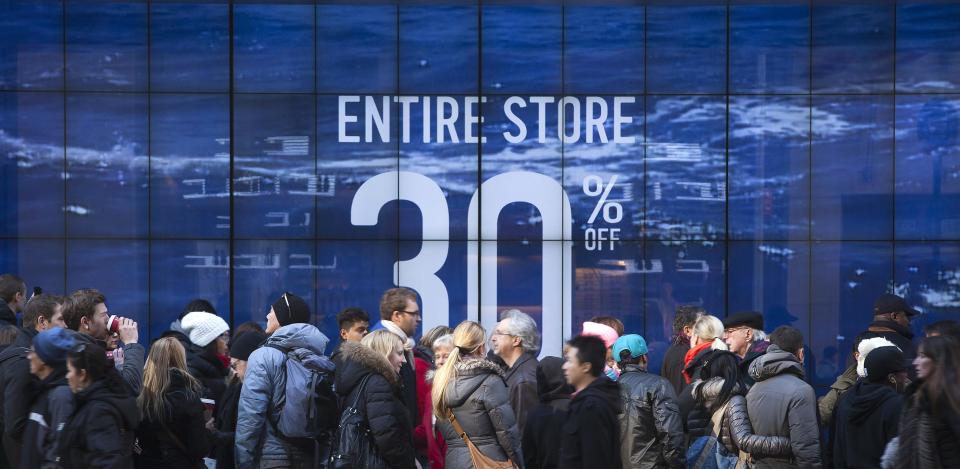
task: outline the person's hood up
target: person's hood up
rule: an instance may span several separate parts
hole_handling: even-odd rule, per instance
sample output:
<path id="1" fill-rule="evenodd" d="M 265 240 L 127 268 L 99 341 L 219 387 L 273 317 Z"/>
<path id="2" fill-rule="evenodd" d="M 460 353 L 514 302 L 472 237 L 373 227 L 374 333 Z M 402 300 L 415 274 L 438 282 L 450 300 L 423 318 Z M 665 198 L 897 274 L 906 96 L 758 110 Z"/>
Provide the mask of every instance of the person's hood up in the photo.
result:
<path id="1" fill-rule="evenodd" d="M 543 358 L 538 364 L 536 373 L 538 394 L 541 402 L 547 402 L 558 399 L 569 399 L 573 390 L 567 383 L 562 370 L 563 359 L 557 357 L 549 356 Z"/>
<path id="2" fill-rule="evenodd" d="M 321 331 L 311 324 L 299 323 L 294 323 L 277 329 L 267 340 L 266 345 L 278 346 L 289 350 L 304 349 L 308 350 L 319 356 L 324 355 L 329 340 Z"/>
<path id="3" fill-rule="evenodd" d="M 750 365 L 749 372 L 751 378 L 758 382 L 783 374 L 788 373 L 793 374 L 802 379 L 804 375 L 803 367 L 798 358 L 793 354 L 782 350 L 776 345 L 770 345 L 765 354 L 755 359 Z"/>
<path id="4" fill-rule="evenodd" d="M 875 410 L 879 408 L 888 400 L 902 398 L 895 390 L 884 384 L 859 381 L 850 392 L 852 392 L 852 404 L 850 416 L 851 423 L 858 424 L 862 424 L 868 420 Z"/>
<path id="5" fill-rule="evenodd" d="M 503 369 L 487 359 L 470 357 L 461 360 L 456 365 L 457 375 L 456 380 L 448 384 L 445 397 L 447 406 L 452 408 L 459 407 L 465 403 L 490 375 L 495 375 L 503 380 Z"/>
<path id="6" fill-rule="evenodd" d="M 382 375 L 392 386 L 399 386 L 399 377 L 385 357 L 366 346 L 359 343 L 347 341 L 341 344 L 339 348 L 338 362 L 339 367 L 336 371 L 334 380 L 337 393 L 344 397 L 349 396 L 355 387 L 359 385 L 363 378 L 374 373 Z"/>
<path id="7" fill-rule="evenodd" d="M 85 402 L 99 401 L 111 406 L 117 410 L 125 422 L 128 429 L 134 429 L 139 425 L 140 419 L 140 413 L 136 398 L 129 393 L 126 389 L 115 389 L 107 385 L 105 380 L 100 380 L 93 383 L 89 386 L 75 395 L 78 405 Z"/>

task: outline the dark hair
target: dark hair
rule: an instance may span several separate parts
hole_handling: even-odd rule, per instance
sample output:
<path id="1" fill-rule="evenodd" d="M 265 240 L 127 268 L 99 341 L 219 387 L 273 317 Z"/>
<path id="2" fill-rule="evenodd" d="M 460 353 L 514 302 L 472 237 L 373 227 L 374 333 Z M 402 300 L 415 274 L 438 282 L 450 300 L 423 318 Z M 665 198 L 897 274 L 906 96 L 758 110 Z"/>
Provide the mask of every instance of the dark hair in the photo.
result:
<path id="1" fill-rule="evenodd" d="M 746 388 L 739 366 L 741 360 L 732 352 L 720 350 L 713 350 L 704 355 L 702 359 L 703 363 L 700 369 L 700 378 L 705 382 L 712 378 L 718 378 L 724 381 L 719 393 L 713 404 L 712 412 L 717 410 L 723 405 L 734 395 L 743 393 Z M 699 386 L 694 397 L 701 404 L 704 400 L 702 394 L 703 386 Z"/>
<path id="2" fill-rule="evenodd" d="M 945 404 L 950 406 L 954 414 L 960 413 L 960 389 L 957 385 L 960 380 L 960 340 L 950 334 L 925 338 L 921 343 L 919 352 L 933 361 L 934 366 L 930 374 L 924 379 L 919 391 L 922 401 L 927 405 L 936 408 Z"/>
<path id="3" fill-rule="evenodd" d="M 24 295 L 26 295 L 26 285 L 23 279 L 13 274 L 4 274 L 0 276 L 0 299 L 6 302 L 12 302 L 17 293 Z"/>
<path id="4" fill-rule="evenodd" d="M 8 346 L 12 344 L 16 339 L 18 335 L 20 330 L 14 325 L 7 324 L 0 327 L 0 346 Z"/>
<path id="5" fill-rule="evenodd" d="M 381 319 L 388 322 L 392 317 L 393 311 L 404 311 L 408 300 L 416 302 L 417 296 L 413 290 L 403 287 L 393 288 L 386 291 L 381 298 L 379 306 Z"/>
<path id="6" fill-rule="evenodd" d="M 627 349 L 620 350 L 620 357 L 614 357 L 619 365 L 639 365 L 642 360 L 642 356 L 635 357 L 631 357 L 631 351 Z"/>
<path id="7" fill-rule="evenodd" d="M 68 353 L 68 363 L 76 369 L 85 371 L 90 382 L 91 383 L 103 380 L 109 389 L 126 394 L 130 393 L 129 387 L 124 382 L 111 361 L 107 359 L 106 350 L 97 344 L 81 341 L 72 351 Z"/>
<path id="8" fill-rule="evenodd" d="M 81 323 L 81 319 L 85 317 L 91 320 L 95 313 L 97 304 L 101 304 L 106 302 L 104 295 L 95 289 L 82 289 L 74 292 L 67 298 L 63 305 L 63 315 L 64 321 L 68 328 L 72 330 L 78 331 Z"/>
<path id="9" fill-rule="evenodd" d="M 41 316 L 50 322 L 55 312 L 57 306 L 64 304 L 65 298 L 56 295 L 46 294 L 41 294 L 32 297 L 27 303 L 24 309 L 22 320 L 23 327 L 35 327 L 37 321 Z"/>
<path id="10" fill-rule="evenodd" d="M 603 374 L 606 361 L 607 348 L 604 343 L 600 338 L 592 336 L 578 335 L 567 342 L 567 345 L 577 349 L 577 359 L 582 363 L 590 363 L 590 374 L 596 377 Z"/>
<path id="11" fill-rule="evenodd" d="M 682 332 L 684 327 L 692 327 L 693 325 L 699 317 L 706 314 L 706 312 L 702 307 L 694 305 L 681 305 L 676 308 L 675 316 L 673 324 L 674 333 L 679 334 Z"/>
<path id="12" fill-rule="evenodd" d="M 618 336 L 623 336 L 625 331 L 624 324 L 618 319 L 614 317 L 610 316 L 600 315 L 602 316 L 595 316 L 588 321 L 605 325 L 612 328 L 616 331 Z"/>
<path id="13" fill-rule="evenodd" d="M 783 325 L 775 329 L 769 336 L 769 340 L 771 344 L 775 345 L 784 351 L 797 355 L 803 347 L 803 335 L 799 330 L 791 326 Z"/>
<path id="14" fill-rule="evenodd" d="M 355 307 L 348 307 L 337 314 L 337 322 L 339 328 L 348 330 L 355 324 L 362 321 L 369 323 L 370 319 L 368 313 L 363 309 Z"/>
<path id="15" fill-rule="evenodd" d="M 213 305 L 208 300 L 200 298 L 191 300 L 185 307 L 177 319 L 181 319 L 191 312 L 205 312 L 217 315 L 217 313 Z"/>
<path id="16" fill-rule="evenodd" d="M 233 333 L 232 340 L 234 340 L 242 334 L 249 332 L 255 332 L 261 334 L 265 334 L 263 327 L 258 323 L 253 321 L 249 321 L 241 324 L 235 328 Z"/>
<path id="17" fill-rule="evenodd" d="M 960 324 L 952 320 L 942 320 L 930 324 L 924 327 L 924 331 L 926 335 L 934 334 L 941 335 L 950 335 L 960 339 Z"/>

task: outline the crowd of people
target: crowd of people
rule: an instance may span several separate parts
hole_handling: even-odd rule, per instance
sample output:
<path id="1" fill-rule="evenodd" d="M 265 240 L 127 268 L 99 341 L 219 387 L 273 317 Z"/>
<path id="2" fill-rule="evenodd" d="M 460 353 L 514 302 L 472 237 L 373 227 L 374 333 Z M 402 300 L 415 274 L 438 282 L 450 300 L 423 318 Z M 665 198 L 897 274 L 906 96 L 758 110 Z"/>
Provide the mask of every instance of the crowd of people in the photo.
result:
<path id="1" fill-rule="evenodd" d="M 93 288 L 78 290 L 65 297 L 43 293 L 27 298 L 25 281 L 7 273 L 0 280 L 0 382 L 0 427 L 3 431 L 0 468 L 199 468 L 213 462 L 217 468 L 271 469 L 424 468 L 841 468 L 960 468 L 960 326 L 949 320 L 928 325 L 923 340 L 915 342 L 910 323 L 919 313 L 898 296 L 883 293 L 874 304 L 873 321 L 856 337 L 850 364 L 820 400 L 805 377 L 803 364 L 809 349 L 800 330 L 786 325 L 766 333 L 761 313 L 743 312 L 719 318 L 694 305 L 676 309 L 673 340 L 658 374 L 651 373 L 647 342 L 610 315 L 591 318 L 564 346 L 562 357 L 540 356 L 541 343 L 536 320 L 517 309 L 502 312 L 492 332 L 473 321 L 426 330 L 416 342 L 421 316 L 416 292 L 394 287 L 382 294 L 377 321 L 357 307 L 338 313 L 339 343 L 327 354 L 330 339 L 311 323 L 310 306 L 296 294 L 284 293 L 265 309 L 266 328 L 251 322 L 231 328 L 205 299 L 191 300 L 166 332 L 144 349 L 136 321 L 110 315 L 104 295 Z"/>

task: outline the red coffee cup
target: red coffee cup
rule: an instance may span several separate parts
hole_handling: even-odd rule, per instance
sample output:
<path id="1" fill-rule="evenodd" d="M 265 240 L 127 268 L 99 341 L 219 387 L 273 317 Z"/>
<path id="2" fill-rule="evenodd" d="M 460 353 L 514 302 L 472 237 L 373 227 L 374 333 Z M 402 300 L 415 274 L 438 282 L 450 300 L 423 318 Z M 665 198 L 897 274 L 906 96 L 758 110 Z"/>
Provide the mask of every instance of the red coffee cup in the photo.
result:
<path id="1" fill-rule="evenodd" d="M 108 319 L 107 329 L 111 333 L 118 333 L 120 326 L 120 318 L 116 315 L 111 315 Z"/>

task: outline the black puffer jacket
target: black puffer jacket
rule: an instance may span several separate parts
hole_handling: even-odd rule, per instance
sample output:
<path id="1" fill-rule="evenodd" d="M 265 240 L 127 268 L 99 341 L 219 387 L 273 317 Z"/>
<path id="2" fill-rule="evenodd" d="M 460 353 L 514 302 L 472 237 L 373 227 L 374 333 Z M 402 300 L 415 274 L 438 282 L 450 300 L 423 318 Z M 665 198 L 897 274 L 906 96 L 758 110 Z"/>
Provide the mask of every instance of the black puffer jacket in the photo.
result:
<path id="1" fill-rule="evenodd" d="M 212 431 L 212 438 L 215 446 L 214 453 L 218 469 L 232 469 L 236 466 L 234 453 L 235 435 L 238 413 L 239 400 L 242 389 L 242 380 L 234 379 L 228 386 L 221 399 L 216 402 L 214 413 L 216 430 Z"/>
<path id="2" fill-rule="evenodd" d="M 188 388 L 182 370 L 170 369 L 170 383 L 164 397 L 167 413 L 162 419 L 149 418 L 145 415 L 136 433 L 142 450 L 141 454 L 136 456 L 135 460 L 137 469 L 155 468 L 160 469 L 174 467 L 190 468 L 197 467 L 210 450 L 210 441 L 206 434 L 203 405 L 198 394 Z"/>
<path id="3" fill-rule="evenodd" d="M 62 364 L 54 368 L 53 372 L 43 380 L 33 377 L 28 391 L 32 399 L 29 410 L 31 417 L 27 422 L 24 430 L 22 450 L 20 454 L 20 469 L 51 469 L 60 467 L 56 464 L 58 445 L 62 424 L 66 423 L 73 411 L 74 398 L 66 379 L 66 366 Z"/>
<path id="4" fill-rule="evenodd" d="M 2 413 L 3 445 L 6 456 L 12 467 L 19 467 L 19 463 L 23 432 L 29 415 L 29 404 L 31 397 L 29 390 L 31 379 L 30 369 L 27 354 L 38 331 L 32 327 L 22 329 L 12 345 L 0 352 L 0 399 L 2 403 Z"/>
<path id="5" fill-rule="evenodd" d="M 64 469 L 128 469 L 133 467 L 134 432 L 139 422 L 139 412 L 135 398 L 130 394 L 126 383 L 122 382 L 119 376 L 112 376 L 95 382 L 75 395 L 75 410 L 61 434 L 59 455 L 61 464 Z"/>
<path id="6" fill-rule="evenodd" d="M 363 379 L 369 375 L 364 391 L 357 404 L 360 409 L 364 409 L 374 444 L 385 462 L 392 468 L 416 468 L 412 429 L 404 401 L 398 374 L 392 367 L 386 358 L 362 344 L 347 342 L 340 347 L 341 367 L 337 370 L 335 378 L 335 387 L 343 402 L 348 405 L 357 399 Z"/>
<path id="7" fill-rule="evenodd" d="M 638 365 L 625 365 L 619 377 L 620 395 L 625 407 L 620 415 L 621 447 L 621 461 L 625 467 L 640 468 L 683 467 L 684 445 L 684 436 L 675 393 L 671 384 L 666 378 L 648 373 Z"/>
<path id="8" fill-rule="evenodd" d="M 618 416 L 622 409 L 618 384 L 602 375 L 576 394 L 571 402 L 567 419 L 562 428 L 562 436 L 560 442 L 560 469 L 591 469 L 595 468 L 618 469 L 622 467 L 620 455 L 620 428 Z"/>
<path id="9" fill-rule="evenodd" d="M 205 389 L 203 397 L 216 401 L 220 400 L 226 388 L 226 378 L 228 374 L 228 369 L 220 359 L 212 355 L 202 347 L 189 343 L 186 349 L 188 370 L 191 375 L 201 382 Z"/>
<path id="10" fill-rule="evenodd" d="M 722 418 L 719 439 L 731 454 L 736 454 L 741 450 L 755 457 L 765 457 L 770 456 L 787 458 L 791 457 L 792 452 L 789 438 L 778 436 L 763 436 L 754 434 L 748 415 L 744 389 L 735 389 Z M 695 396 L 698 391 L 701 398 L 691 415 L 688 424 L 690 441 L 713 432 L 712 412 L 717 411 L 723 406 L 716 401 L 725 381 L 721 378 L 712 378 L 707 381 L 697 381 L 691 384 L 690 389 Z"/>
<path id="11" fill-rule="evenodd" d="M 900 419 L 899 436 L 899 443 L 894 466 L 899 469 L 935 469 L 960 467 L 960 416 L 946 403 L 939 403 L 932 405 L 924 400 L 918 391 L 923 382 L 918 380 L 908 386 Z"/>
<path id="12" fill-rule="evenodd" d="M 556 357 L 544 357 L 538 364 L 536 373 L 537 387 L 540 403 L 529 411 L 522 435 L 522 452 L 526 469 L 554 469 L 558 467 L 559 450 L 555 447 L 561 436 L 561 431 L 570 403 L 572 390 L 565 380 L 562 370 L 563 359 Z"/>

